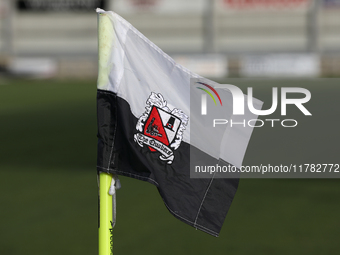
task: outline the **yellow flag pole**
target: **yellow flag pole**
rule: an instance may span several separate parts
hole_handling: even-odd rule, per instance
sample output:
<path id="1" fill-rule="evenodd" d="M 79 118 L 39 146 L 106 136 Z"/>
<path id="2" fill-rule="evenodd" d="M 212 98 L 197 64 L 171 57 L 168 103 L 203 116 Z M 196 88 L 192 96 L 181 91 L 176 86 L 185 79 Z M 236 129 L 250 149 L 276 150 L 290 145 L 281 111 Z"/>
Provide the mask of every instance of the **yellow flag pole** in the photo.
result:
<path id="1" fill-rule="evenodd" d="M 99 233 L 99 255 L 113 255 L 113 221 L 112 217 L 113 209 L 112 197 L 109 193 L 110 186 L 112 181 L 112 175 L 102 172 L 99 175 Z"/>
<path id="2" fill-rule="evenodd" d="M 109 194 L 110 186 L 115 181 L 112 181 L 113 175 L 102 172 L 99 175 L 99 231 L 98 235 L 99 239 L 99 255 L 113 255 L 113 229 L 115 222 L 115 192 L 110 191 L 111 195 Z M 103 10 L 97 9 L 98 23 L 98 77 L 97 84 L 98 88 L 103 89 L 108 85 L 108 78 L 110 65 L 111 49 L 113 37 L 113 29 L 111 21 L 107 15 Z"/>

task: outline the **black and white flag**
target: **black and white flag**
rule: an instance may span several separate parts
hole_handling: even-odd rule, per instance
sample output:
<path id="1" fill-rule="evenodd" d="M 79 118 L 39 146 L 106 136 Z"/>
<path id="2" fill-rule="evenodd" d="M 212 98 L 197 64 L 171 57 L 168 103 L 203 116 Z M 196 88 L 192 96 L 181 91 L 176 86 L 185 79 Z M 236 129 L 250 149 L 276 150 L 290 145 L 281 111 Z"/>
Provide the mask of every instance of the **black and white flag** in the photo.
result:
<path id="1" fill-rule="evenodd" d="M 125 20 L 115 13 L 97 9 L 99 20 L 99 66 L 97 98 L 98 116 L 98 159 L 97 170 L 130 177 L 149 182 L 156 186 L 168 210 L 178 219 L 196 228 L 215 236 L 218 236 L 237 189 L 239 178 L 216 178 L 215 173 L 201 178 L 193 178 L 190 173 L 192 152 L 199 159 L 210 159 L 214 162 L 240 167 L 253 129 L 239 125 L 233 129 L 222 125 L 213 133 L 207 130 L 206 124 L 200 123 L 190 107 L 190 100 L 194 102 L 195 94 L 199 103 L 203 89 L 216 84 L 195 74 L 178 64 Z M 231 109 L 224 118 L 230 118 L 232 114 L 232 100 L 231 93 L 224 91 L 218 95 L 223 106 Z M 193 83 L 199 86 L 199 80 L 205 81 L 205 87 L 190 92 Z M 243 119 L 256 119 L 257 117 L 246 111 Z M 259 109 L 263 103 L 255 100 Z M 223 109 L 219 107 L 215 114 Z"/>

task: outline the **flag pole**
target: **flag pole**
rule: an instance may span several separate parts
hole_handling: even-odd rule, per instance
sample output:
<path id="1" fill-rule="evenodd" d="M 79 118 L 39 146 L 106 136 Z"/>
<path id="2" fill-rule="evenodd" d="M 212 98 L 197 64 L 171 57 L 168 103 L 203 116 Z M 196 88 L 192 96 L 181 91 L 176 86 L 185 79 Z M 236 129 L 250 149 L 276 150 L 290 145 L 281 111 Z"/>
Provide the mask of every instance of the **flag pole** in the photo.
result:
<path id="1" fill-rule="evenodd" d="M 98 235 L 99 239 L 99 255 L 108 255 L 113 254 L 113 201 L 112 197 L 109 193 L 110 188 L 112 180 L 112 175 L 102 172 L 99 175 L 99 231 Z M 115 198 L 115 193 L 114 196 Z"/>
<path id="2" fill-rule="evenodd" d="M 115 178 L 110 174 L 103 172 L 99 172 L 99 206 L 98 220 L 99 228 L 98 232 L 99 244 L 99 255 L 113 255 L 113 229 L 115 222 L 116 203 L 115 201 L 116 197 L 115 190 Z M 98 77 L 97 84 L 98 88 L 102 89 L 106 87 L 108 83 L 108 77 L 110 65 L 109 60 L 111 56 L 111 46 L 113 38 L 113 29 L 112 24 L 109 18 L 103 10 L 97 8 L 98 30 Z"/>

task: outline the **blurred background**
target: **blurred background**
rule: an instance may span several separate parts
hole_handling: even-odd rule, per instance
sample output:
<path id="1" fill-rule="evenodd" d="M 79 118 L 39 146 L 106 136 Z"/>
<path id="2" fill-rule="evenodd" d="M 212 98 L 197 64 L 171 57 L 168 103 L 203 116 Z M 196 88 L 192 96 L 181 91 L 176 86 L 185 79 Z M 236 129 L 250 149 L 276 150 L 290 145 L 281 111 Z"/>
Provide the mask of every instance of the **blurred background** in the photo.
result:
<path id="1" fill-rule="evenodd" d="M 48 0 L 24 0 L 20 1 L 0 0 L 0 68 L 12 74 L 36 74 L 60 77 L 96 77 L 97 61 L 96 16 L 93 11 L 98 6 L 118 13 L 133 25 L 164 51 L 174 57 L 178 62 L 207 76 L 214 77 L 239 76 L 273 76 L 277 75 L 300 76 L 329 76 L 340 75 L 340 0 L 188 0 L 184 1 L 176 0 Z"/>
<path id="2" fill-rule="evenodd" d="M 288 129 L 280 126 L 255 129 L 244 160 L 244 165 L 274 164 L 339 163 L 340 89 L 340 0 L 85 0 L 0 0 L 0 255 L 35 254 L 97 254 L 96 126 L 97 26 L 96 6 L 117 12 L 178 62 L 195 72 L 221 83 L 229 83 L 239 86 L 245 93 L 247 87 L 254 87 L 254 96 L 265 102 L 263 109 L 271 108 L 271 87 L 302 87 L 311 90 L 312 98 L 305 106 L 314 116 L 306 117 L 299 110 L 288 107 L 287 118 L 295 119 L 300 123 L 296 128 Z M 340 192 L 338 179 L 242 179 L 219 238 L 215 238 L 194 229 L 177 220 L 167 211 L 155 187 L 147 183 L 122 177 L 122 189 L 118 191 L 118 220 L 114 234 L 116 254 L 337 254 L 340 249 L 338 240 L 340 207 L 338 203 Z M 278 111 L 271 118 L 283 118 Z"/>

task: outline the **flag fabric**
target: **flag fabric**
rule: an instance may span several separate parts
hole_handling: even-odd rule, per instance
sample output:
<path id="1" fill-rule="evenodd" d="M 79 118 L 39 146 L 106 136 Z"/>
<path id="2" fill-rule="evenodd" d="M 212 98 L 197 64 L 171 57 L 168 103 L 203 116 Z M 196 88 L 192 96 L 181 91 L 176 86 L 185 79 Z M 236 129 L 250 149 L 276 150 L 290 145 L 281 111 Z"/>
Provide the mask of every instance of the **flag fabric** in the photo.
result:
<path id="1" fill-rule="evenodd" d="M 99 31 L 99 51 L 106 51 L 99 60 L 100 70 L 98 77 L 97 104 L 98 122 L 98 145 L 97 172 L 104 172 L 126 176 L 148 182 L 156 186 L 168 210 L 177 218 L 195 228 L 201 230 L 214 236 L 218 236 L 237 189 L 239 178 L 214 178 L 214 174 L 206 178 L 190 178 L 190 151 L 198 151 L 199 158 L 214 157 L 218 160 L 240 167 L 251 133 L 252 129 L 238 133 L 221 134 L 227 142 L 233 140 L 237 145 L 223 151 L 233 151 L 226 154 L 235 156 L 222 157 L 211 151 L 207 145 L 209 140 L 203 135 L 195 134 L 190 126 L 190 80 L 203 78 L 178 64 L 125 20 L 115 13 L 97 9 L 98 14 L 105 16 L 103 31 Z M 190 137 L 198 136 L 200 142 L 192 146 Z"/>

